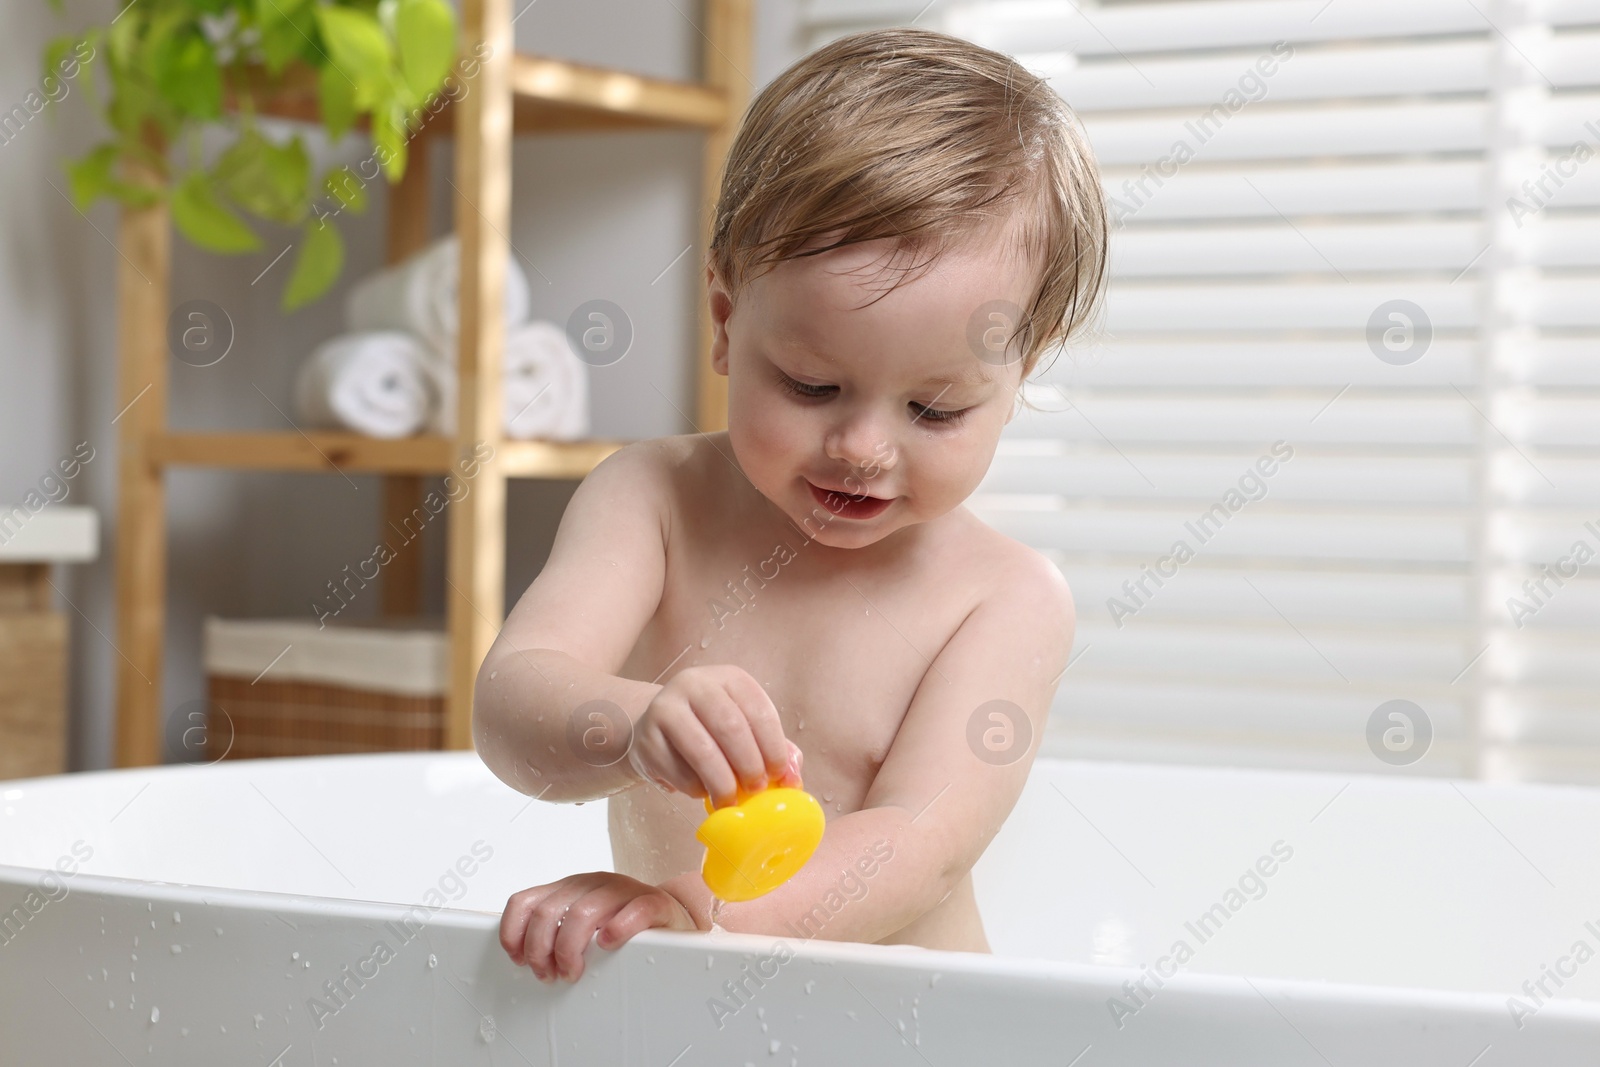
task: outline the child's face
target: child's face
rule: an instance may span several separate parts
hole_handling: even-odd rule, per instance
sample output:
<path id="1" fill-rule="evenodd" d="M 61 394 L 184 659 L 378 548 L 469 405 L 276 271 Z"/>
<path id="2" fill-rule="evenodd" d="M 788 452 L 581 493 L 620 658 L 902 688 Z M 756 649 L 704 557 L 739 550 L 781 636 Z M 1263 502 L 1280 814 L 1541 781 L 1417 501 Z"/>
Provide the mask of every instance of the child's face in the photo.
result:
<path id="1" fill-rule="evenodd" d="M 820 543 L 841 548 L 863 548 L 902 528 L 939 517 L 962 503 L 982 481 L 1004 426 L 1012 417 L 1022 364 L 969 339 L 998 323 L 1014 329 L 1016 313 L 1031 297 L 1035 270 L 1005 254 L 1001 234 L 994 229 L 965 245 L 947 250 L 932 267 L 884 295 L 911 257 L 894 258 L 895 274 L 884 269 L 895 246 L 888 240 L 852 245 L 782 263 L 746 286 L 735 309 L 716 274 L 707 269 L 714 328 L 712 366 L 729 377 L 729 438 L 740 466 L 757 489 Z M 812 486 L 887 499 L 888 504 L 865 518 L 838 512 Z M 983 305 L 1005 300 L 1013 312 L 1003 320 L 990 317 Z"/>

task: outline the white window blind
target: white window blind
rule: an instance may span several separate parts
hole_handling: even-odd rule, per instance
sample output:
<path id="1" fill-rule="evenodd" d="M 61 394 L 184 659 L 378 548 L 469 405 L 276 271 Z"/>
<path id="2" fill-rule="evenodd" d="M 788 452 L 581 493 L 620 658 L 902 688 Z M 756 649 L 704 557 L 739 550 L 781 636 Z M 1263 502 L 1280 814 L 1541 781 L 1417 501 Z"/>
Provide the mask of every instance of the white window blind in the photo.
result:
<path id="1" fill-rule="evenodd" d="M 1495 3 L 1490 0 L 1241 0 L 1090 6 L 1061 1 L 972 4 L 918 20 L 1008 53 L 1049 80 L 1083 119 L 1116 211 L 1111 280 L 1102 343 L 1062 353 L 1030 389 L 1044 415 L 1023 410 L 1007 429 L 989 476 L 968 504 L 993 526 L 1049 554 L 1069 578 L 1079 605 L 1075 658 L 1060 688 L 1045 752 L 1060 755 L 1600 782 L 1600 0 Z M 1379 760 L 1368 730 L 1381 706 L 1398 699 L 1420 708 L 1433 735 L 1422 758 Z M 813 4 L 813 44 L 864 25 L 860 8 Z M 880 24 L 916 16 L 885 7 Z"/>

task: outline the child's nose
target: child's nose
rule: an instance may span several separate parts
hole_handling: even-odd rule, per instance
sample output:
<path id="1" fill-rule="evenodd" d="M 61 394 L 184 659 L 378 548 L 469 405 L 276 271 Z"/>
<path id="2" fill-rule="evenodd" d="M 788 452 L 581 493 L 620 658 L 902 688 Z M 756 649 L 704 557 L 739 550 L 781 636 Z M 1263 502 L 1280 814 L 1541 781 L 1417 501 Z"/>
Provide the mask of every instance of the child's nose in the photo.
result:
<path id="1" fill-rule="evenodd" d="M 849 464 L 859 478 L 869 478 L 892 467 L 897 450 L 891 438 L 884 429 L 882 421 L 868 413 L 850 418 L 831 433 L 826 445 L 826 451 L 830 458 Z"/>

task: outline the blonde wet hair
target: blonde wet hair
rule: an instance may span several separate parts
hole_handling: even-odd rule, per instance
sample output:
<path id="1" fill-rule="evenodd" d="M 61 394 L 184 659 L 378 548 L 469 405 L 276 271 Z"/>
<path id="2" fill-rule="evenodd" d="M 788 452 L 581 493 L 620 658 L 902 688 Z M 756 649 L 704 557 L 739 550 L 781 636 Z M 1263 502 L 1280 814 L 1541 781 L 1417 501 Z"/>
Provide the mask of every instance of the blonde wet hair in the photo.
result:
<path id="1" fill-rule="evenodd" d="M 1015 221 L 1008 251 L 1039 267 L 1030 305 L 1020 310 L 1002 359 L 1022 359 L 1022 380 L 1029 378 L 1045 350 L 1075 339 L 1096 314 L 1106 279 L 1107 207 L 1093 153 L 1073 111 L 1051 87 L 1010 57 L 948 34 L 917 28 L 892 28 L 842 36 L 803 57 L 768 84 L 750 104 L 726 160 L 706 259 L 735 301 L 745 285 L 780 262 L 863 241 L 894 238 L 896 251 L 931 253 L 923 265 L 1008 218 Z"/>

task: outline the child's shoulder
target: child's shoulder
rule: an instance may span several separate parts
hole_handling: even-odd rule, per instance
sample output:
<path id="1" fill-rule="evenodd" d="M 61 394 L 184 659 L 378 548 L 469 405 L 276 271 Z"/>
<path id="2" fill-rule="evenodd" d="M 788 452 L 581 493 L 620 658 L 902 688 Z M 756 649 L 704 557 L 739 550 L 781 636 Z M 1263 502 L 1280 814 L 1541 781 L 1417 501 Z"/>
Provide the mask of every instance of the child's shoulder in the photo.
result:
<path id="1" fill-rule="evenodd" d="M 1070 605 L 1071 596 L 1066 579 L 1059 566 L 1046 554 L 995 529 L 964 505 L 958 505 L 954 512 L 961 517 L 955 550 L 970 560 L 979 560 L 990 591 L 1003 594 L 1006 589 L 1021 591 L 1053 591 Z"/>

